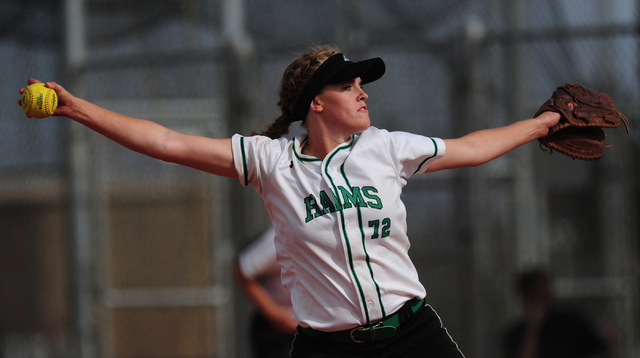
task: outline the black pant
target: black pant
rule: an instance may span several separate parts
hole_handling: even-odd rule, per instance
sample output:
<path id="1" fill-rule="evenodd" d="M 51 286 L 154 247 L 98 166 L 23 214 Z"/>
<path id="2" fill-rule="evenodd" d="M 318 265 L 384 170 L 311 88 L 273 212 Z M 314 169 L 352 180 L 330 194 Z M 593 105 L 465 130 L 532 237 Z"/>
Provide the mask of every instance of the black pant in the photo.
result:
<path id="1" fill-rule="evenodd" d="M 255 358 L 284 358 L 289 357 L 289 353 L 291 349 L 292 336 L 288 336 L 275 329 L 261 314 L 255 312 L 252 317 L 250 330 L 251 338 L 251 344 L 252 356 Z"/>
<path id="2" fill-rule="evenodd" d="M 291 353 L 292 358 L 387 358 L 409 358 L 413 357 L 436 358 L 465 358 L 443 326 L 440 319 L 433 309 L 427 305 L 422 308 L 399 328 L 397 334 L 390 339 L 366 343 L 342 343 L 314 338 L 300 331 L 295 336 Z"/>

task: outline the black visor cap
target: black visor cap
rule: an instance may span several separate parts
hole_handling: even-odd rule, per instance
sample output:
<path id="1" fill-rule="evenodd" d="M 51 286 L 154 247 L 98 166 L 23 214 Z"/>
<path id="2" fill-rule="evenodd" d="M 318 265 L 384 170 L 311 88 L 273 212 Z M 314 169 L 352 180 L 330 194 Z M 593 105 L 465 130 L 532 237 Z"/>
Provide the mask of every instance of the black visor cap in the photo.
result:
<path id="1" fill-rule="evenodd" d="M 384 62 L 381 58 L 374 58 L 357 62 L 350 62 L 341 52 L 328 58 L 316 71 L 312 76 L 306 85 L 297 101 L 293 121 L 305 120 L 311 102 L 322 89 L 325 85 L 345 82 L 360 77 L 363 84 L 372 82 L 380 78 L 385 72 L 386 68 Z"/>

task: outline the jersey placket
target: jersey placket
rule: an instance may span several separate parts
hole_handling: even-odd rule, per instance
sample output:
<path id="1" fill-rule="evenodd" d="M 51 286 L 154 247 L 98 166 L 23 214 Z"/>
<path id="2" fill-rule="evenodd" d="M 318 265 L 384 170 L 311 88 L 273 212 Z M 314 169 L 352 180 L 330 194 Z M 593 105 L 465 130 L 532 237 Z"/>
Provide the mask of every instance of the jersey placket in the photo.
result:
<path id="1" fill-rule="evenodd" d="M 343 191 L 347 189 L 352 196 L 353 190 L 344 171 L 344 163 L 349 153 L 349 149 L 354 141 L 352 141 L 337 148 L 327 156 L 323 165 L 323 175 L 332 191 L 336 201 L 338 220 L 343 247 L 345 254 L 346 265 L 352 278 L 354 287 L 358 295 L 363 316 L 367 323 L 376 318 L 384 316 L 384 310 L 381 304 L 379 289 L 374 279 L 373 273 L 369 264 L 366 250 L 359 203 L 350 201 L 344 197 Z"/>

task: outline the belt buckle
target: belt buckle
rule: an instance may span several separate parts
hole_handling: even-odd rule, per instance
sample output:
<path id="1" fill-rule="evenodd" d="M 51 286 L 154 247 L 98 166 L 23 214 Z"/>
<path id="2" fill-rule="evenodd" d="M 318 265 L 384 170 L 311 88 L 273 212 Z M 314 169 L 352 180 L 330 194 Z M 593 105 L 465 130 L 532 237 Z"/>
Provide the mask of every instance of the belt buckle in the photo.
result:
<path id="1" fill-rule="evenodd" d="M 350 337 L 353 342 L 358 343 L 366 343 L 366 341 L 362 341 L 358 340 L 353 336 L 354 332 L 358 331 L 359 332 L 365 330 L 367 330 L 367 328 L 361 327 L 356 327 L 350 331 Z"/>
<path id="2" fill-rule="evenodd" d="M 369 332 L 370 341 L 375 341 L 381 339 L 387 339 L 393 337 L 397 331 L 395 327 L 389 326 L 384 326 L 382 320 L 376 324 L 372 326 L 368 327 L 356 327 L 350 331 L 350 337 L 353 342 L 358 343 L 366 343 L 366 340 L 362 341 L 353 336 L 355 332 Z"/>

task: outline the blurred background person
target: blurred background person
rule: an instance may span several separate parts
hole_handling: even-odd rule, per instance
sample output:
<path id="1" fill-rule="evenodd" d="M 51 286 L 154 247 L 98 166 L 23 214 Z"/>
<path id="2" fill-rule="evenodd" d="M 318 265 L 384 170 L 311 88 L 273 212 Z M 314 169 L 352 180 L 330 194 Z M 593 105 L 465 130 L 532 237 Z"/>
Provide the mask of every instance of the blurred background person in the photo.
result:
<path id="1" fill-rule="evenodd" d="M 545 270 L 537 268 L 523 273 L 518 277 L 516 287 L 517 293 L 522 303 L 523 317 L 507 328 L 504 340 L 505 358 L 594 358 L 607 357 L 607 345 L 592 323 L 583 315 L 576 311 L 557 307 L 554 296 L 552 278 Z"/>
<path id="2" fill-rule="evenodd" d="M 291 343 L 296 330 L 297 323 L 293 320 L 289 290 L 285 288 L 281 281 L 280 274 L 280 268 L 276 261 L 276 252 L 274 240 L 275 230 L 271 228 L 266 231 L 241 252 L 235 265 L 233 276 L 237 285 L 253 305 L 255 309 L 251 317 L 250 327 L 251 349 L 254 358 L 265 358 L 288 357 L 291 349 Z"/>

